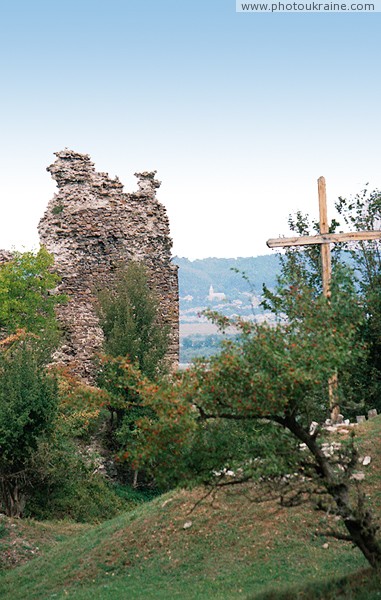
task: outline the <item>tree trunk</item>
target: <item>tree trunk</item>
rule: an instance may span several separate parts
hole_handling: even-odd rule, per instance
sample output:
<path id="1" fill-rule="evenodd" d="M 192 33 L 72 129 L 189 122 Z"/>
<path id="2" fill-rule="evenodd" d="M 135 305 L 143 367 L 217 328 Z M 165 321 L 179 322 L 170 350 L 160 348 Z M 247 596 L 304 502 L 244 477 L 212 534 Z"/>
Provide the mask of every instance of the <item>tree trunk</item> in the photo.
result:
<path id="1" fill-rule="evenodd" d="M 357 503 L 352 500 L 350 492 L 354 490 L 356 483 L 350 479 L 350 473 L 343 473 L 339 475 L 335 471 L 328 457 L 326 457 L 314 436 L 309 434 L 293 417 L 288 416 L 283 420 L 283 425 L 302 442 L 306 444 L 315 459 L 317 471 L 321 482 L 336 504 L 337 508 L 337 513 L 342 519 L 352 541 L 361 551 L 372 567 L 376 569 L 381 569 L 381 546 L 377 536 L 378 527 L 370 511 L 365 508 L 365 496 L 357 488 Z"/>
<path id="2" fill-rule="evenodd" d="M 137 488 L 138 486 L 138 470 L 134 470 L 133 481 L 133 488 Z"/>
<path id="3" fill-rule="evenodd" d="M 22 517 L 25 508 L 26 500 L 26 496 L 22 489 L 19 478 L 9 477 L 11 478 L 3 477 L 1 480 L 1 495 L 4 507 L 5 514 L 9 517 Z"/>

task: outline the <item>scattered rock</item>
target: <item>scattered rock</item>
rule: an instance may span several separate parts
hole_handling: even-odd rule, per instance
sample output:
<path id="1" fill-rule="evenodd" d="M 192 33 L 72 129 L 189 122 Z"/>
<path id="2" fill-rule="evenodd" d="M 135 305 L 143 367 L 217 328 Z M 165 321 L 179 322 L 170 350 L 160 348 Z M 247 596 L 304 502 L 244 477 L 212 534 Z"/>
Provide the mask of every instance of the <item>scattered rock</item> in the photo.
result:
<path id="1" fill-rule="evenodd" d="M 356 416 L 356 419 L 357 423 L 361 423 L 366 421 L 366 419 L 365 415 L 359 415 L 361 416 Z"/>
<path id="2" fill-rule="evenodd" d="M 353 479 L 357 481 L 361 481 L 365 479 L 365 474 L 363 472 L 359 472 L 357 473 L 353 473 L 351 477 L 351 479 Z"/>
<path id="3" fill-rule="evenodd" d="M 351 423 L 350 423 L 349 419 L 347 419 L 340 422 L 334 424 L 333 425 L 331 420 L 327 420 L 323 426 L 324 430 L 330 433 L 343 433 L 347 434 L 351 428 L 353 428 L 355 424 Z"/>
<path id="4" fill-rule="evenodd" d="M 184 530 L 189 529 L 192 525 L 192 521 L 188 521 L 184 523 L 183 528 Z"/>
<path id="5" fill-rule="evenodd" d="M 309 433 L 310 435 L 314 435 L 317 430 L 319 426 L 319 423 L 315 421 L 312 421 L 310 425 Z"/>
<path id="6" fill-rule="evenodd" d="M 166 500 L 162 503 L 161 507 L 163 508 L 169 503 L 173 501 L 173 498 L 171 498 Z"/>
<path id="7" fill-rule="evenodd" d="M 336 442 L 332 441 L 334 442 L 327 442 L 322 444 L 322 450 L 325 456 L 327 457 L 331 457 L 340 450 L 341 446 L 341 442 Z"/>
<path id="8" fill-rule="evenodd" d="M 351 430 L 346 427 L 341 427 L 337 429 L 337 432 L 340 434 L 344 435 L 349 434 L 350 431 Z"/>
<path id="9" fill-rule="evenodd" d="M 372 409 L 368 411 L 368 419 L 371 419 L 377 416 L 377 409 Z"/>
<path id="10" fill-rule="evenodd" d="M 335 426 L 331 425 L 326 425 L 324 429 L 329 432 L 332 433 L 336 432 L 337 430 L 337 428 Z"/>

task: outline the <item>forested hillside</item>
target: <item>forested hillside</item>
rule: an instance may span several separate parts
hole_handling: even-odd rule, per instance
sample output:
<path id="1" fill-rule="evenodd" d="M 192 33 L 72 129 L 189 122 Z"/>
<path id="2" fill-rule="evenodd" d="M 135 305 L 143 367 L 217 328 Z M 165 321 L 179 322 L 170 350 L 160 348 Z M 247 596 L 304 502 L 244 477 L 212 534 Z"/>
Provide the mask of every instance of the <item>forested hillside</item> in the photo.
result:
<path id="1" fill-rule="evenodd" d="M 190 295 L 195 299 L 205 301 L 211 284 L 216 291 L 225 293 L 228 299 L 234 299 L 240 293 L 249 291 L 248 284 L 235 270 L 246 273 L 255 292 L 261 294 L 263 282 L 270 288 L 274 286 L 276 275 L 279 269 L 279 254 L 269 254 L 264 256 L 240 258 L 206 258 L 192 261 L 186 258 L 175 257 L 173 262 L 179 266 L 180 298 Z"/>
<path id="2" fill-rule="evenodd" d="M 238 315 L 249 318 L 261 318 L 264 312 L 260 305 L 262 294 L 263 283 L 270 289 L 274 289 L 276 282 L 276 277 L 280 269 L 280 263 L 279 254 L 274 254 L 255 257 L 237 258 L 206 258 L 192 261 L 186 258 L 175 257 L 174 261 L 179 267 L 180 313 L 180 334 L 181 338 L 180 353 L 180 362 L 186 363 L 196 356 L 213 354 L 218 348 L 221 338 L 215 326 L 208 322 L 200 313 L 207 308 L 212 308 L 229 317 Z M 210 286 L 213 286 L 214 296 L 210 294 Z"/>

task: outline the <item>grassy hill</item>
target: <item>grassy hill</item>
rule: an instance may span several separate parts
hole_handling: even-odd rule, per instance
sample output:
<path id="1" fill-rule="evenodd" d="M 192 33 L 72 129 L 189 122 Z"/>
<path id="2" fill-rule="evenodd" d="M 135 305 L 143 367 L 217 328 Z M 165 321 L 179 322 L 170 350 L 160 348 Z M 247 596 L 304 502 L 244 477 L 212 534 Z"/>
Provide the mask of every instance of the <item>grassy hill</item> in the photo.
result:
<path id="1" fill-rule="evenodd" d="M 320 515 L 307 505 L 284 509 L 274 502 L 254 503 L 250 485 L 215 495 L 210 495 L 199 504 L 205 490 L 174 491 L 145 504 L 134 510 L 97 526 L 83 526 L 66 523 L 39 523 L 3 519 L 0 523 L 0 541 L 4 553 L 15 553 L 13 564 L 22 563 L 2 571 L 0 578 L 0 597 L 5 600 L 86 599 L 166 599 L 179 598 L 187 600 L 246 598 L 250 599 L 341 598 L 372 599 L 381 597 L 381 582 L 370 571 L 360 552 L 349 544 L 316 534 L 317 528 L 325 529 Z M 372 462 L 366 469 L 366 485 L 373 508 L 381 514 L 381 449 L 379 443 L 381 428 L 381 416 L 357 427 L 363 454 L 372 456 Z"/>

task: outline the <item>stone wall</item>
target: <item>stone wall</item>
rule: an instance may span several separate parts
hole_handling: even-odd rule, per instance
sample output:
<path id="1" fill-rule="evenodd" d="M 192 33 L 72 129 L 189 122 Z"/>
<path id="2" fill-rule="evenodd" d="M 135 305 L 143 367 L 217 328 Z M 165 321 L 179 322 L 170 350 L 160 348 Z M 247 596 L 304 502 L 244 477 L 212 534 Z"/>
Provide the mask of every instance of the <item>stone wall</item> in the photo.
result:
<path id="1" fill-rule="evenodd" d="M 170 345 L 167 358 L 174 365 L 178 364 L 179 342 L 179 317 L 177 268 L 171 261 L 171 241 L 166 210 L 156 199 L 156 191 L 160 184 L 155 178 L 155 172 L 135 173 L 138 180 L 138 192 L 124 194 L 122 185 L 118 178 L 112 179 L 105 173 L 96 172 L 89 156 L 66 149 L 56 153 L 57 160 L 47 169 L 57 183 L 58 189 L 39 224 L 40 241 L 54 257 L 57 270 L 62 280 L 58 290 L 68 296 L 68 304 L 59 308 L 59 318 L 64 330 L 65 340 L 55 359 L 68 365 L 86 380 L 91 381 L 94 373 L 93 356 L 101 350 L 103 337 L 94 308 L 94 295 L 97 286 L 109 286 L 116 269 L 132 260 L 142 261 L 147 267 L 151 286 L 155 289 L 159 299 L 161 312 L 164 322 L 170 325 Z"/>
<path id="2" fill-rule="evenodd" d="M 0 250 L 0 264 L 2 264 L 10 261 L 11 260 L 13 255 L 12 252 L 4 250 Z"/>

